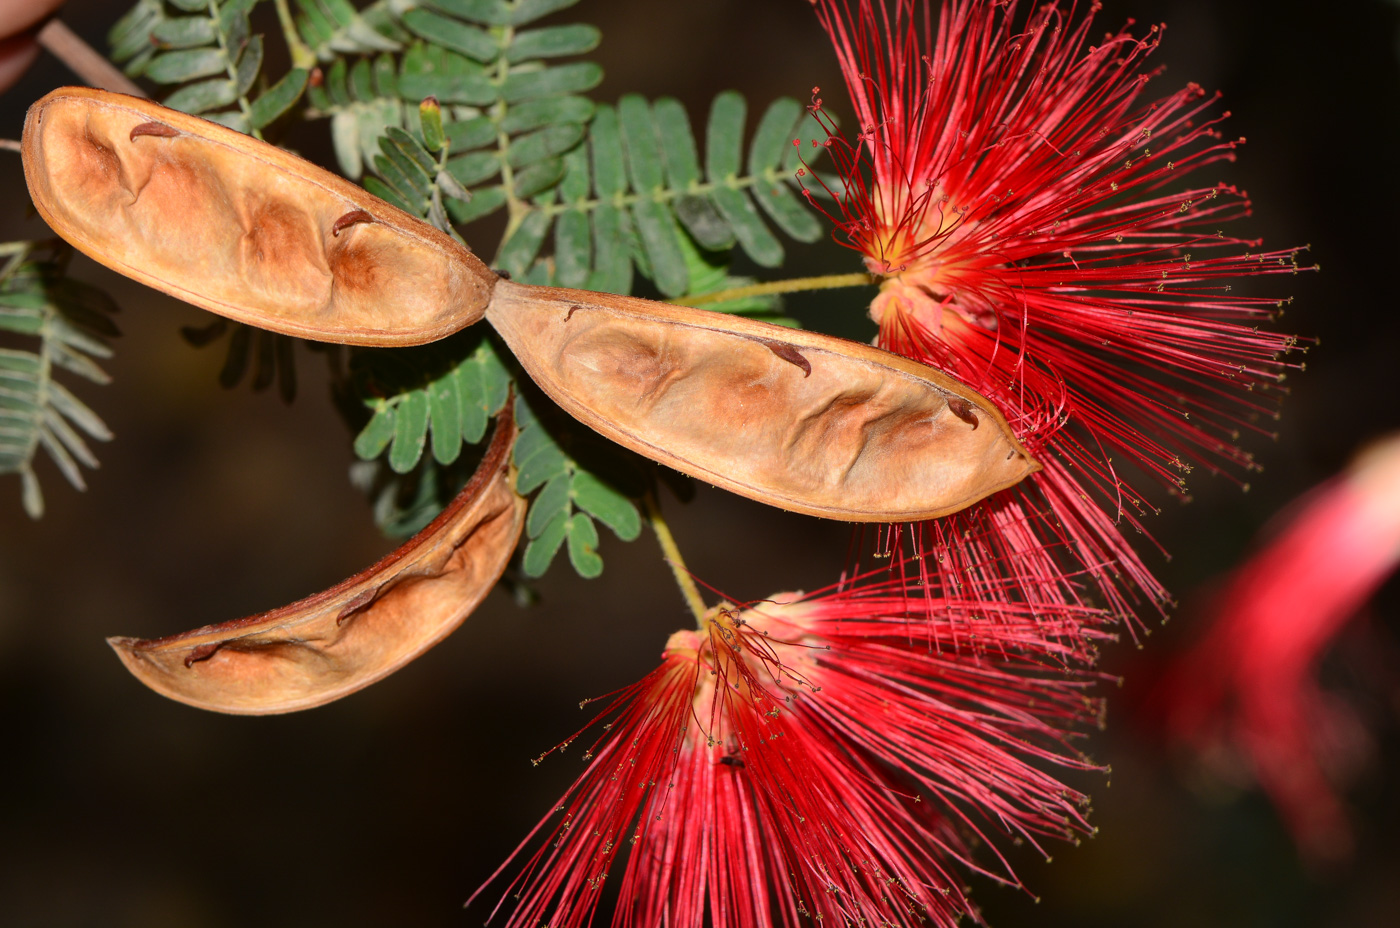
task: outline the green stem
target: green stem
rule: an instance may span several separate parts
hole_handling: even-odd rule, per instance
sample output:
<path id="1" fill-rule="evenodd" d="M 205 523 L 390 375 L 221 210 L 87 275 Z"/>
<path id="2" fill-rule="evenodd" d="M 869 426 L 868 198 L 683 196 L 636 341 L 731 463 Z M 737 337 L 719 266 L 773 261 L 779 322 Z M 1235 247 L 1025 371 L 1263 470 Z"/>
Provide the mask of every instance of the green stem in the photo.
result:
<path id="1" fill-rule="evenodd" d="M 492 116 L 497 126 L 497 150 L 500 161 L 501 186 L 506 195 L 507 215 L 507 225 L 497 250 L 497 260 L 505 245 L 510 239 L 531 210 L 531 206 L 516 194 L 514 171 L 509 161 L 510 135 L 500 128 L 509 106 L 501 99 L 492 109 Z M 508 26 L 503 28 L 498 38 L 500 51 L 496 65 L 496 85 L 498 89 L 503 87 L 510 73 L 510 65 L 506 53 L 514 39 L 514 29 Z"/>
<path id="2" fill-rule="evenodd" d="M 317 59 L 314 52 L 304 43 L 296 29 L 288 4 L 287 0 L 275 0 L 276 10 L 283 34 L 289 48 L 293 67 L 310 70 L 316 67 Z"/>
<path id="3" fill-rule="evenodd" d="M 707 607 L 693 578 L 687 569 L 673 535 L 660 510 L 659 504 L 654 492 L 649 491 L 645 497 L 644 502 L 649 522 L 657 538 L 665 559 L 670 566 L 681 593 L 697 622 L 697 626 L 703 630 L 706 619 Z"/>
<path id="4" fill-rule="evenodd" d="M 752 297 L 802 291 L 832 289 L 874 285 L 878 279 L 865 271 L 854 273 L 787 279 L 681 297 L 668 301 L 674 304 L 690 306 L 698 306 Z"/>
<path id="5" fill-rule="evenodd" d="M 236 84 L 238 77 L 233 55 L 234 50 L 229 47 L 228 37 L 221 27 L 219 0 L 208 0 L 208 7 L 211 17 L 215 23 L 215 32 L 219 48 L 224 58 L 225 64 L 225 69 L 230 81 Z M 245 117 L 251 116 L 251 105 L 245 94 L 240 94 L 237 99 L 240 110 Z M 250 126 L 250 135 L 262 141 L 263 137 L 259 130 Z"/>

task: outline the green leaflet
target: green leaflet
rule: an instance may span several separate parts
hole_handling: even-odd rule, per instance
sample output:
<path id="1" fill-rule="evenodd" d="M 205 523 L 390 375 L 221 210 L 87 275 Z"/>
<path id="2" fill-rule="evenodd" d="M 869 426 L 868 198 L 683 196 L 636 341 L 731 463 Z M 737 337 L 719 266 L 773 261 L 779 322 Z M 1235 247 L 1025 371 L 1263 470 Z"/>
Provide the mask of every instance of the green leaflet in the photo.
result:
<path id="1" fill-rule="evenodd" d="M 506 268 L 517 275 L 535 259 L 554 224 L 553 257 L 556 280 L 565 285 L 622 293 L 631 292 L 634 270 L 650 279 L 662 296 L 674 297 L 703 292 L 691 277 L 692 256 L 703 253 L 701 265 L 728 268 L 730 251 L 737 243 L 759 264 L 775 267 L 784 260 L 784 248 L 767 221 L 799 242 L 819 239 L 823 228 L 800 194 L 795 169 L 788 160 L 795 141 L 816 125 L 800 104 L 790 99 L 777 100 L 765 112 L 746 151 L 743 136 L 746 108 L 743 98 L 731 91 L 717 96 L 707 123 L 703 163 L 688 115 L 676 100 L 664 98 L 651 104 L 639 95 L 626 95 L 614 106 L 598 105 L 587 128 L 587 156 L 579 148 L 566 152 L 558 180 L 569 187 L 557 199 L 525 204 L 499 257 L 511 259 Z M 734 307 L 768 317 L 775 311 L 770 304 Z M 551 127 L 529 141 L 542 147 L 545 133 L 554 132 L 562 149 L 566 136 Z"/>
<path id="2" fill-rule="evenodd" d="M 32 348 L 0 348 L 0 474 L 18 474 L 23 505 L 30 518 L 41 518 L 45 502 L 32 464 L 41 447 L 67 481 L 80 491 L 87 487 L 82 469 L 99 467 L 88 440 L 109 441 L 113 436 L 101 418 L 54 375 L 60 370 L 99 385 L 111 380 L 94 359 L 112 356 L 106 340 L 118 332 L 110 317 L 116 307 L 104 293 L 62 277 L 66 259 L 31 261 L 28 243 L 8 245 L 12 256 L 0 272 L 0 328 L 36 340 Z"/>
<path id="3" fill-rule="evenodd" d="M 295 68 L 270 83 L 263 78 L 264 36 L 252 33 L 248 15 L 258 0 L 226 0 L 218 5 L 215 16 L 206 0 L 170 0 L 168 5 L 190 15 L 167 16 L 167 8 L 157 0 L 141 0 L 113 28 L 108 36 L 113 60 L 123 65 L 130 76 L 142 76 L 170 88 L 161 101 L 175 110 L 201 115 L 237 130 L 261 137 L 261 131 L 287 112 L 299 101 L 311 77 L 307 69 Z M 334 0 L 330 5 L 343 4 L 346 0 Z"/>
<path id="4" fill-rule="evenodd" d="M 523 396 L 516 401 L 516 420 L 521 431 L 513 453 L 517 469 L 517 491 L 527 495 L 538 490 L 531 502 L 525 528 L 527 540 L 521 565 L 527 576 L 538 577 L 544 574 L 567 539 L 570 563 L 580 575 L 590 579 L 601 574 L 604 565 L 597 551 L 599 539 L 594 519 L 608 525 L 621 540 L 630 541 L 640 536 L 641 517 L 631 495 L 626 490 L 629 483 L 625 459 L 610 446 L 585 437 L 580 447 L 587 464 L 566 450 L 548 427 L 539 420 Z"/>
<path id="5" fill-rule="evenodd" d="M 367 415 L 353 444 L 357 457 L 370 461 L 388 452 L 388 462 L 394 473 L 405 474 L 417 467 L 426 447 L 431 447 L 433 459 L 440 464 L 456 463 L 464 445 L 478 445 L 484 440 L 489 420 L 504 406 L 512 382 L 491 341 L 480 331 L 468 331 L 433 345 L 398 351 L 383 349 L 359 350 L 352 360 L 352 388 Z"/>

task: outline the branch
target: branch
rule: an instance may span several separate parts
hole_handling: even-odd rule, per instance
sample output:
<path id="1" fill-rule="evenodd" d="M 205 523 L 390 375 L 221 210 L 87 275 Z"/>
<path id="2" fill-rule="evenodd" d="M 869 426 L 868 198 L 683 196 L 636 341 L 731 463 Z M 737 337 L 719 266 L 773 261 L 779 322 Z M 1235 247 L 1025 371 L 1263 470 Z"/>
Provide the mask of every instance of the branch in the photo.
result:
<path id="1" fill-rule="evenodd" d="M 89 85 L 101 89 L 141 97 L 147 96 L 143 90 L 59 20 L 55 18 L 50 20 L 37 34 L 38 42 L 62 62 L 77 76 Z"/>

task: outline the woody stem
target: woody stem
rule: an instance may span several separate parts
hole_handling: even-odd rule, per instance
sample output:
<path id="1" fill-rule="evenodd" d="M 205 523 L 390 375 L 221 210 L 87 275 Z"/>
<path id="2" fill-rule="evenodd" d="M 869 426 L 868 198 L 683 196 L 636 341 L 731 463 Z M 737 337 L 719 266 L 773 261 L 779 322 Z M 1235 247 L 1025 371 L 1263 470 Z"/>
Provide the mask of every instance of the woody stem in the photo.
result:
<path id="1" fill-rule="evenodd" d="M 707 608 L 696 583 L 687 569 L 673 535 L 661 512 L 659 503 L 654 492 L 648 491 L 644 500 L 648 520 L 657 538 L 664 558 L 669 564 L 682 595 L 695 618 L 699 627 L 704 627 Z"/>
<path id="2" fill-rule="evenodd" d="M 675 304 L 690 306 L 697 306 L 757 296 L 812 290 L 832 289 L 873 285 L 876 281 L 875 277 L 865 272 L 850 273 L 780 280 L 681 297 L 668 301 Z"/>
<path id="3" fill-rule="evenodd" d="M 97 88 L 142 97 L 146 96 L 143 90 L 57 18 L 51 20 L 36 34 L 37 41 L 82 80 Z"/>

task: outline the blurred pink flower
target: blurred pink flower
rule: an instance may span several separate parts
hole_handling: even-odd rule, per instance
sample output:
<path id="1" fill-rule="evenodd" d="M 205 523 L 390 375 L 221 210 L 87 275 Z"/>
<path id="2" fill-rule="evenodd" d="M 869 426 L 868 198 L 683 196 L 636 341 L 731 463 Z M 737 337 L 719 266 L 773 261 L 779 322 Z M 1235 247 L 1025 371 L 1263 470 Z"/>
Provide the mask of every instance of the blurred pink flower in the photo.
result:
<path id="1" fill-rule="evenodd" d="M 1315 489 L 1286 514 L 1286 522 L 1258 553 L 1229 577 L 1223 590 L 1211 600 L 1205 635 L 1169 668 L 1149 699 L 1149 710 L 1163 720 L 1169 739 L 1192 750 L 1210 769 L 1229 778 L 1242 771 L 1265 790 L 1282 815 L 1301 851 L 1313 860 L 1345 858 L 1352 848 L 1352 832 L 1333 781 L 1366 744 L 1364 729 L 1343 702 L 1324 691 L 1317 681 L 1318 664 L 1334 641 L 1400 561 L 1400 438 L 1391 438 L 1365 451 L 1346 473 Z"/>
<path id="2" fill-rule="evenodd" d="M 1097 600 L 1124 618 L 1142 598 L 1160 607 L 1169 597 L 1122 533 L 1155 507 L 1117 471 L 1120 461 L 1178 493 L 1193 466 L 1241 475 L 1255 466 L 1238 444 L 1241 431 L 1267 432 L 1295 338 L 1261 330 L 1287 301 L 1232 290 L 1231 280 L 1297 272 L 1298 249 L 1259 251 L 1259 244 L 1222 229 L 1251 210 L 1245 193 L 1228 184 L 1195 181 L 1199 171 L 1234 161 L 1238 140 L 1222 137 L 1216 99 L 1193 84 L 1157 99 L 1147 98 L 1145 60 L 1161 38 L 1155 26 L 1140 40 L 1125 30 L 1090 40 L 1097 4 L 1041 3 L 1022 19 L 1016 0 L 810 0 L 835 47 L 856 116 L 855 139 L 848 143 L 828 120 L 829 147 L 845 187 L 827 210 L 845 243 L 862 255 L 881 287 L 870 308 L 882 347 L 940 367 L 992 398 L 1045 469 L 1019 486 L 954 517 L 893 532 L 908 539 L 949 590 L 988 599 L 1012 579 L 1030 602 Z"/>
<path id="3" fill-rule="evenodd" d="M 813 917 L 828 925 L 953 926 L 963 915 L 980 920 L 963 887 L 966 867 L 1019 886 L 1005 859 L 977 860 L 970 845 L 1007 835 L 1032 844 L 1087 833 L 1087 798 L 1045 770 L 1093 767 L 1073 746 L 1078 730 L 1100 718 L 1091 675 L 1063 669 L 1086 658 L 1051 642 L 1022 606 L 929 602 L 921 590 L 882 584 L 805 598 L 789 593 L 744 609 L 722 605 L 711 611 L 702 630 L 677 632 L 667 643 L 659 670 L 615 695 L 598 721 L 604 730 L 584 752 L 590 766 L 515 854 L 527 861 L 506 892 L 518 900 L 506 925 L 569 927 L 590 923 L 610 873 L 622 865 L 615 924 L 680 928 L 807 924 Z M 975 620 L 957 627 L 947 616 Z"/>

